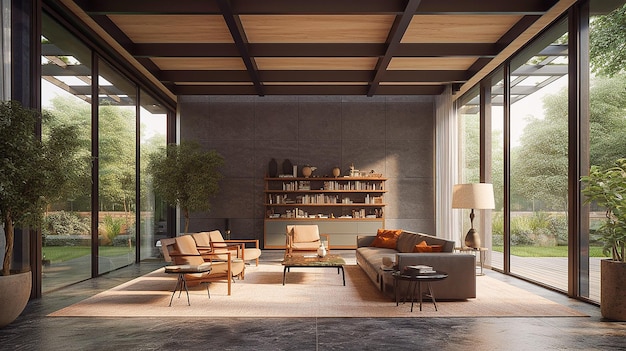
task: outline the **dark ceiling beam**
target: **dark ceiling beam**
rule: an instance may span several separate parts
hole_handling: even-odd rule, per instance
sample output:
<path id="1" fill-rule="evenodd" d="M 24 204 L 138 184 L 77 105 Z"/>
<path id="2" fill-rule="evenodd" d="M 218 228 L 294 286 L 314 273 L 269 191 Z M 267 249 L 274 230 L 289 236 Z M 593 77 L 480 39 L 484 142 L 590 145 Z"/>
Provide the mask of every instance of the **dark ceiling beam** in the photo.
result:
<path id="1" fill-rule="evenodd" d="M 103 29 L 118 43 L 128 52 L 132 52 L 134 50 L 133 46 L 134 44 L 130 38 L 116 25 L 106 16 L 102 15 L 96 15 L 90 17 Z"/>
<path id="2" fill-rule="evenodd" d="M 240 15 L 251 14 L 390 14 L 398 15 L 404 12 L 406 0 L 308 0 L 232 0 L 231 5 L 234 12 Z M 221 14 L 221 10 L 215 1 L 185 0 L 165 0 L 161 1 L 151 0 L 110 0 L 104 1 L 82 0 L 74 0 L 87 14 Z M 559 0 L 526 0 L 522 1 L 482 0 L 478 1 L 458 0 L 423 0 L 418 13 L 423 14 L 441 14 L 448 13 L 471 14 L 543 14 Z"/>
<path id="3" fill-rule="evenodd" d="M 265 85 L 267 95 L 366 95 L 368 88 L 366 85 L 323 85 L 307 86 L 285 85 Z M 250 85 L 246 86 L 210 85 L 206 86 L 190 85 L 177 85 L 174 90 L 177 95 L 250 95 L 254 94 L 254 87 Z M 440 95 L 443 91 L 445 86 L 439 85 L 426 86 L 418 85 L 410 86 L 408 85 L 382 85 L 378 95 Z"/>
<path id="4" fill-rule="evenodd" d="M 471 14 L 542 14 L 547 11 L 560 0 L 526 0 L 522 1 L 516 0 L 507 1 L 497 0 L 482 0 L 478 1 L 458 0 L 448 0 L 444 1 L 438 0 L 423 0 L 419 9 L 419 14 L 444 14 L 448 13 Z"/>
<path id="5" fill-rule="evenodd" d="M 496 43 L 497 47 L 502 48 L 507 46 L 521 34 L 525 31 L 542 16 L 536 15 L 528 15 L 523 17 L 500 38 Z"/>
<path id="6" fill-rule="evenodd" d="M 378 59 L 375 69 L 375 75 L 369 87 L 367 95 L 371 97 L 375 94 L 377 88 L 392 58 L 396 48 L 399 44 L 415 13 L 420 4 L 421 0 L 408 0 L 406 7 L 401 15 L 397 16 L 386 40 L 387 47 L 384 55 Z"/>
<path id="7" fill-rule="evenodd" d="M 370 82 L 374 74 L 372 70 L 329 70 L 325 71 L 315 70 L 298 71 L 284 70 L 260 70 L 259 74 L 262 81 L 267 82 Z M 158 77 L 161 81 L 178 82 L 246 82 L 250 81 L 247 71 L 193 70 L 173 70 L 171 71 L 161 71 Z M 453 82 L 463 82 L 470 78 L 466 71 L 452 71 L 434 70 L 430 71 L 420 70 L 393 70 L 385 72 L 382 81 L 387 82 L 423 82 L 430 83 Z"/>
<path id="8" fill-rule="evenodd" d="M 487 65 L 491 60 L 491 58 L 479 58 L 473 63 L 467 71 L 469 76 L 473 76 L 474 75 Z"/>
<path id="9" fill-rule="evenodd" d="M 250 79 L 253 83 L 258 96 L 264 96 L 263 87 L 258 74 L 258 69 L 254 60 L 249 53 L 247 45 L 248 43 L 246 35 L 238 15 L 235 14 L 232 9 L 230 0 L 217 0 L 221 12 L 237 48 L 250 76 Z"/>
<path id="10" fill-rule="evenodd" d="M 378 90 L 377 95 L 439 95 L 443 93 L 445 86 L 441 85 L 400 85 L 381 85 Z"/>
<path id="11" fill-rule="evenodd" d="M 385 54 L 386 44 L 370 43 L 255 43 L 248 43 L 249 54 L 253 57 L 379 57 Z M 239 57 L 239 52 L 236 44 L 222 43 L 141 43 L 134 45 L 131 54 L 136 57 Z M 498 54 L 496 45 L 488 43 L 399 43 L 393 57 L 429 57 L 452 56 L 472 56 L 493 57 Z"/>
<path id="12" fill-rule="evenodd" d="M 171 1 L 167 0 L 163 1 L 147 0 L 108 0 L 104 1 L 82 0 L 75 0 L 75 3 L 87 13 L 91 15 L 98 14 L 106 15 L 107 14 L 222 14 L 216 1 L 181 0 Z"/>
<path id="13" fill-rule="evenodd" d="M 429 57 L 452 56 L 468 56 L 491 57 L 495 57 L 499 52 L 497 49 L 496 45 L 489 43 L 399 43 L 394 53 L 394 57 Z"/>

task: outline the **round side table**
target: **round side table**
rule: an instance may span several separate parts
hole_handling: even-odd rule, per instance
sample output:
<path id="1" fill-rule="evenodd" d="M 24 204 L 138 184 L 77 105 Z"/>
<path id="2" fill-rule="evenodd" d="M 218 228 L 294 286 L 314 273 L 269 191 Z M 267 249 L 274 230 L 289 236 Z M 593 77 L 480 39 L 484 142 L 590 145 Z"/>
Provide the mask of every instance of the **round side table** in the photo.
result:
<path id="1" fill-rule="evenodd" d="M 398 281 L 408 281 L 407 293 L 406 294 L 403 303 L 409 295 L 411 299 L 411 312 L 413 311 L 413 307 L 416 288 L 417 288 L 419 305 L 420 311 L 422 311 L 422 294 L 421 283 L 426 283 L 427 289 L 427 296 L 431 298 L 433 302 L 436 311 L 438 311 L 435 297 L 430 283 L 433 282 L 442 280 L 448 277 L 447 273 L 439 271 L 432 273 L 425 273 L 411 272 L 409 275 L 399 271 L 394 271 L 392 275 L 394 279 L 394 289 L 396 302 L 396 306 L 399 306 L 398 291 Z"/>

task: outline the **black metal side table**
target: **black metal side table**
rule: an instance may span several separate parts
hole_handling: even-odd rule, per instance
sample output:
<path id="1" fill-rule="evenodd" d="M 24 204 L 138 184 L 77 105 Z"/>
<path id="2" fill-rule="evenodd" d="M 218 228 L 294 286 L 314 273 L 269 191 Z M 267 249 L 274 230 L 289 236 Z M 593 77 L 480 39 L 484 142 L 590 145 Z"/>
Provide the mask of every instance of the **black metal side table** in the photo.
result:
<path id="1" fill-rule="evenodd" d="M 178 274 L 178 278 L 177 283 L 170 299 L 169 307 L 171 306 L 173 298 L 177 290 L 179 290 L 179 298 L 182 293 L 183 289 L 186 291 L 188 304 L 190 307 L 190 302 L 189 295 L 185 274 L 192 273 L 206 273 L 211 271 L 212 267 L 210 262 L 199 265 L 175 265 L 165 266 L 165 273 Z M 210 299 L 210 294 L 208 284 L 207 285 L 207 293 Z"/>
<path id="2" fill-rule="evenodd" d="M 423 273 L 415 272 L 405 273 L 398 271 L 394 271 L 392 275 L 394 279 L 394 289 L 396 302 L 396 306 L 399 306 L 398 291 L 398 281 L 408 281 L 407 293 L 406 294 L 403 303 L 409 295 L 411 299 L 411 312 L 413 311 L 413 307 L 416 288 L 418 292 L 418 298 L 420 311 L 422 311 L 422 293 L 421 284 L 422 282 L 426 283 L 428 292 L 426 295 L 432 299 L 436 312 L 437 310 L 437 306 L 434 293 L 432 289 L 431 282 L 439 281 L 448 277 L 448 273 L 437 271 L 433 273 Z"/>

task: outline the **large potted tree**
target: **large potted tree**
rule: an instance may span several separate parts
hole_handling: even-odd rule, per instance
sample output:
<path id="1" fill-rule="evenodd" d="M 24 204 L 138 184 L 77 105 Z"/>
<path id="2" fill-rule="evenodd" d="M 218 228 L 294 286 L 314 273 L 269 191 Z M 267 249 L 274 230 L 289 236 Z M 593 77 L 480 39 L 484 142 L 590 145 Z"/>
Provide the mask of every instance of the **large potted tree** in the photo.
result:
<path id="1" fill-rule="evenodd" d="M 76 155 L 80 144 L 77 128 L 70 126 L 56 126 L 47 131 L 45 138 L 41 138 L 35 133 L 38 123 L 50 116 L 40 114 L 36 111 L 24 107 L 17 101 L 2 101 L 0 105 L 0 212 L 4 234 L 4 245 L 2 270 L 0 274 L 0 328 L 11 323 L 23 310 L 30 296 L 32 279 L 30 270 L 24 271 L 11 270 L 15 232 L 15 228 L 39 225 L 44 214 L 47 204 L 60 198 L 74 178 L 77 159 Z"/>
<path id="2" fill-rule="evenodd" d="M 614 166 L 605 168 L 597 166 L 592 166 L 589 175 L 581 178 L 581 182 L 585 185 L 581 192 L 586 196 L 586 203 L 595 203 L 604 208 L 606 217 L 602 224 L 596 229 L 604 244 L 603 253 L 611 257 L 601 261 L 601 313 L 607 319 L 626 321 L 626 204 L 626 157 L 616 161 Z"/>
<path id="3" fill-rule="evenodd" d="M 195 211 L 209 211 L 211 207 L 210 198 L 216 195 L 219 190 L 219 182 L 222 178 L 219 168 L 223 165 L 224 161 L 222 156 L 214 150 L 204 151 L 200 144 L 194 141 L 182 141 L 180 145 L 174 144 L 167 145 L 166 150 L 161 150 L 150 155 L 147 169 L 152 178 L 152 182 L 155 193 L 161 196 L 163 200 L 171 206 L 180 207 L 184 217 L 184 233 L 188 233 L 189 226 L 190 212 Z"/>

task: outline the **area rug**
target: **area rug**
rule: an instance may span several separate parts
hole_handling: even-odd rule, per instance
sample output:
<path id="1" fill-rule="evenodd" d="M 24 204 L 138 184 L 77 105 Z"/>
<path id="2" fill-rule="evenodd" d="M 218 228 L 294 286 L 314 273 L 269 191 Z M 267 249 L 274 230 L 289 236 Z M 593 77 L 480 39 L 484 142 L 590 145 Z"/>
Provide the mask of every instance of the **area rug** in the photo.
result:
<path id="1" fill-rule="evenodd" d="M 396 306 L 396 302 L 382 294 L 357 265 L 345 265 L 346 286 L 342 286 L 342 276 L 333 268 L 293 268 L 286 276 L 286 284 L 282 286 L 283 266 L 272 262 L 246 268 L 245 280 L 237 280 L 232 286 L 232 296 L 227 295 L 226 283 L 216 282 L 209 285 L 210 299 L 204 286 L 190 288 L 190 307 L 184 293 L 175 295 L 172 306 L 168 306 L 176 281 L 176 275 L 165 274 L 162 268 L 50 314 L 55 317 L 260 317 L 480 317 L 533 317 L 586 316 L 575 310 L 488 276 L 477 277 L 477 298 L 465 301 L 439 302 L 437 312 L 431 302 L 425 302 L 421 312 L 416 304 L 410 312 L 410 302 Z"/>

